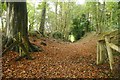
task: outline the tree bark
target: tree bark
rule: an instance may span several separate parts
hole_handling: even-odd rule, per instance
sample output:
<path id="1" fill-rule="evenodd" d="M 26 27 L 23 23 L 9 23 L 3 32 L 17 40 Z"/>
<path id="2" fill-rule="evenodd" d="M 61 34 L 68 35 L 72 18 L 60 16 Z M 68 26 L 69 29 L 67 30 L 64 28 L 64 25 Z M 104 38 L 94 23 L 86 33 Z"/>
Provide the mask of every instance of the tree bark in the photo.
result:
<path id="1" fill-rule="evenodd" d="M 39 51 L 39 49 L 36 49 L 30 42 L 28 36 L 28 26 L 26 25 L 28 25 L 27 21 L 28 23 L 27 9 L 26 2 L 9 2 L 11 3 L 7 3 L 7 32 L 6 36 L 8 39 L 5 45 L 7 46 L 5 47 L 9 47 L 9 44 L 10 46 L 13 42 L 14 44 L 14 39 L 13 41 L 14 38 L 21 43 L 24 43 L 24 47 L 25 47 L 27 51 Z M 22 45 L 18 45 L 17 43 L 17 46 L 13 49 L 18 52 L 20 51 L 20 46 Z M 28 52 L 27 54 L 26 52 L 25 54 L 29 56 Z M 20 36 L 17 34 L 20 33 Z"/>

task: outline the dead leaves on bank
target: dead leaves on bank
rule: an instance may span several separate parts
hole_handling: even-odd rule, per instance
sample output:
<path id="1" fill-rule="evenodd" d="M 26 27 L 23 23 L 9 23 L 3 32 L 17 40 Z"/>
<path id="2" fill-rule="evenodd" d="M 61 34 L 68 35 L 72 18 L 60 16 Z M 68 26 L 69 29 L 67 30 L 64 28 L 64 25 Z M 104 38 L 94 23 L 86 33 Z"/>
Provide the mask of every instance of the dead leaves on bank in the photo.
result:
<path id="1" fill-rule="evenodd" d="M 41 78 L 39 77 L 46 78 L 68 78 L 66 77 L 73 78 L 107 78 L 114 77 L 116 76 L 112 76 L 109 68 L 109 64 L 107 63 L 106 63 L 102 65 L 96 65 L 96 37 L 94 36 L 89 36 L 91 37 L 87 37 L 82 40 L 75 43 L 61 42 L 58 43 L 58 41 L 51 39 L 45 39 L 44 41 L 47 46 L 42 45 L 40 44 L 42 40 L 38 39 L 31 43 L 37 44 L 35 45 L 40 46 L 45 50 L 41 52 L 36 52 L 31 54 L 31 56 L 35 58 L 34 60 L 29 60 L 23 59 L 20 61 L 15 62 L 16 57 L 18 57 L 18 54 L 14 52 L 9 52 L 2 57 L 2 61 L 3 65 L 2 64 L 3 72 L 3 77 L 14 78 Z"/>

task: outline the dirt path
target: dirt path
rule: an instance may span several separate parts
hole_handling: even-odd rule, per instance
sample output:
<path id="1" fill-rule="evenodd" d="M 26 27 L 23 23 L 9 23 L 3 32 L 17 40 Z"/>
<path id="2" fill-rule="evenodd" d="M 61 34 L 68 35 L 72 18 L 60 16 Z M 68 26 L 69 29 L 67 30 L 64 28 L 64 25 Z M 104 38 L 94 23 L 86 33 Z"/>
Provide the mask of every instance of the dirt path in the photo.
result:
<path id="1" fill-rule="evenodd" d="M 38 52 L 31 54 L 31 56 L 36 58 L 33 60 L 26 60 L 24 59 L 20 61 L 16 62 L 15 63 L 15 59 L 18 55 L 18 54 L 14 52 L 10 52 L 3 57 L 3 71 L 4 77 L 23 78 L 33 78 L 37 77 L 50 78 L 61 78 L 65 77 L 76 78 L 99 78 L 104 77 L 102 78 L 112 77 L 110 71 L 108 63 L 101 65 L 100 66 L 96 65 L 96 41 L 97 37 L 93 34 L 90 34 L 90 35 L 84 38 L 77 42 L 73 43 L 58 41 L 51 39 L 46 39 L 44 40 L 47 44 L 47 46 L 43 46 L 39 44 L 42 40 L 36 40 L 35 44 L 42 47 L 44 51 L 42 52 Z"/>

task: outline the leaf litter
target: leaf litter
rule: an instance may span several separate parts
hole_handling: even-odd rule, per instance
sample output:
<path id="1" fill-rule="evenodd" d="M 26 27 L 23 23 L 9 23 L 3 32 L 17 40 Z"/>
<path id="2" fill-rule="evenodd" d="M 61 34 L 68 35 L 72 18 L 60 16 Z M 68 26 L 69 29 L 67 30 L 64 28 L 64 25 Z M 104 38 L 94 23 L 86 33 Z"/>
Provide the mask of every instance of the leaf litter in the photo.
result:
<path id="1" fill-rule="evenodd" d="M 19 61 L 16 62 L 15 60 L 18 55 L 18 53 L 11 51 L 10 51 L 2 57 L 2 65 L 3 77 L 8 78 L 64 78 L 62 77 L 67 78 L 67 77 L 74 78 L 115 78 L 119 76 L 113 76 L 113 75 L 110 70 L 108 62 L 105 63 L 101 65 L 96 65 L 96 48 L 97 36 L 92 34 L 92 35 L 86 37 L 74 43 L 60 41 L 53 39 L 43 38 L 45 39 L 36 39 L 33 43 L 42 48 L 45 51 L 39 52 L 35 52 L 30 55 L 36 59 L 32 60 L 29 60 L 23 59 Z M 46 44 L 46 46 L 41 45 L 42 40 L 44 40 L 44 44 Z"/>

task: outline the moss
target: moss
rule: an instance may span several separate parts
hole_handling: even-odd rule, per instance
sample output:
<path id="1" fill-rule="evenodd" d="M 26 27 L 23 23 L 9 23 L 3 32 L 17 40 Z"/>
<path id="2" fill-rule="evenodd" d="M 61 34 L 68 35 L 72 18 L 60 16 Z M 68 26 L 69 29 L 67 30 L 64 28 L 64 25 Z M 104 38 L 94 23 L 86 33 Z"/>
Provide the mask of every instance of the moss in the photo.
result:
<path id="1" fill-rule="evenodd" d="M 118 30 L 113 31 L 111 32 L 112 31 L 102 33 L 98 35 L 98 41 L 102 41 L 103 40 L 104 41 L 105 40 L 105 36 L 109 36 L 110 38 L 114 38 L 114 40 L 116 36 L 117 37 L 119 35 Z"/>

